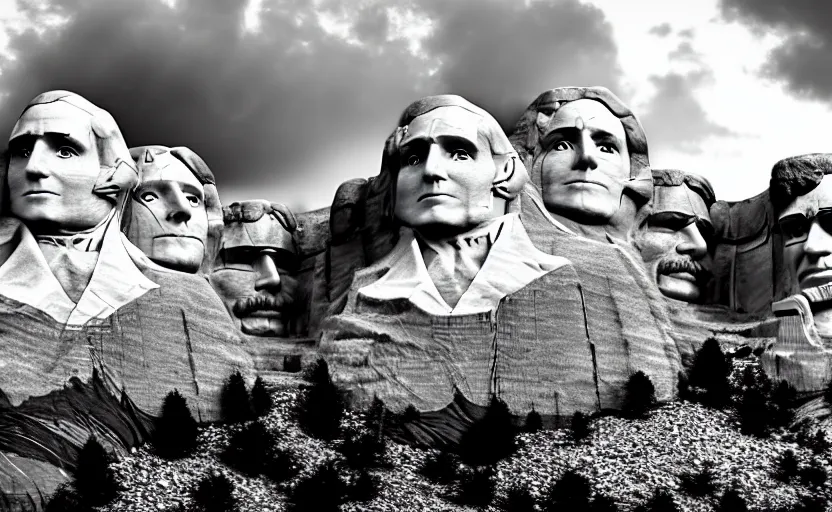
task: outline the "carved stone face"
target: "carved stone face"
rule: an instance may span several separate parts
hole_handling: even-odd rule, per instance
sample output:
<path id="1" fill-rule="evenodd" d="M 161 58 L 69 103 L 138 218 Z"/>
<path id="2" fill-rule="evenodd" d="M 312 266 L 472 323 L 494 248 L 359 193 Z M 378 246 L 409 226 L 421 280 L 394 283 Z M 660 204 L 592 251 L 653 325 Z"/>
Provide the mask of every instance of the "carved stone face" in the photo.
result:
<path id="1" fill-rule="evenodd" d="M 142 170 L 142 181 L 132 196 L 132 210 L 128 238 L 152 260 L 162 266 L 190 273 L 196 273 L 203 260 L 208 230 L 208 219 L 205 207 L 203 186 L 189 168 L 169 152 L 154 155 L 149 149 L 141 158 L 139 165 Z"/>
<path id="2" fill-rule="evenodd" d="M 826 284 L 832 281 L 832 177 L 826 175 L 815 189 L 802 196 L 796 198 L 779 214 L 779 223 L 784 241 L 784 257 L 786 265 L 801 290 Z"/>
<path id="3" fill-rule="evenodd" d="M 19 119 L 15 129 L 15 135 L 9 142 L 9 159 L 8 182 L 11 212 L 26 223 L 34 232 L 55 234 L 77 232 L 94 227 L 103 220 L 113 208 L 112 203 L 92 193 L 100 172 L 99 158 L 91 128 L 90 115 L 62 101 L 30 107 Z"/>
<path id="4" fill-rule="evenodd" d="M 711 270 L 711 259 L 707 242 L 711 238 L 713 230 L 705 201 L 698 194 L 683 184 L 678 186 L 663 186 L 655 188 L 654 211 L 648 219 L 646 228 L 639 231 L 635 236 L 635 242 L 650 273 L 656 280 L 659 290 L 667 297 L 688 302 L 696 302 L 701 299 L 708 282 L 712 277 Z"/>
<path id="5" fill-rule="evenodd" d="M 409 124 L 400 146 L 401 158 L 396 187 L 395 215 L 400 222 L 428 234 L 431 230 L 451 235 L 465 232 L 489 219 L 503 214 L 504 210 L 495 207 L 492 189 L 496 171 L 489 143 L 477 134 L 481 117 L 463 108 L 451 106 L 438 108 L 417 117 Z"/>
<path id="6" fill-rule="evenodd" d="M 551 129 L 542 140 L 543 147 L 549 148 L 541 164 L 543 200 L 548 210 L 581 223 L 594 224 L 606 224 L 618 210 L 625 182 L 630 176 L 630 161 L 623 124 L 600 102 L 588 99 L 581 99 L 566 103 L 556 111 L 550 125 Z"/>
<path id="7" fill-rule="evenodd" d="M 227 222 L 224 226 L 222 248 L 209 280 L 244 333 L 261 336 L 288 336 L 289 332 L 289 323 L 295 312 L 294 304 L 297 282 L 291 274 L 291 269 L 296 267 L 294 248 L 291 235 L 271 213 L 266 213 L 255 220 Z M 270 206 L 266 202 L 248 201 L 241 204 L 244 219 L 255 217 Z M 258 212 L 251 216 L 247 215 L 247 211 Z"/>

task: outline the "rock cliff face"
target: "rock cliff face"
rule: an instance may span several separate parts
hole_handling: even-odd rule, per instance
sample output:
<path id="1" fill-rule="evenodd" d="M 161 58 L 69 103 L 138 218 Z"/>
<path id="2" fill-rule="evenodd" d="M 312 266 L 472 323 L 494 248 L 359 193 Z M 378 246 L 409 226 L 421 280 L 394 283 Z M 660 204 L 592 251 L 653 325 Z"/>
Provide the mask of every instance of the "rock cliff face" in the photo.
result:
<path id="1" fill-rule="evenodd" d="M 569 259 L 573 264 L 551 272 L 514 294 L 507 296 L 493 313 L 444 317 L 430 316 L 405 300 L 377 301 L 356 293 L 388 270 L 375 264 L 356 272 L 342 313 L 330 317 L 323 325 L 320 352 L 329 360 L 335 381 L 353 391 L 356 401 L 365 402 L 377 394 L 391 409 L 401 411 L 410 403 L 423 411 L 444 411 L 457 419 L 464 416 L 451 414 L 455 391 L 474 405 L 486 405 L 491 393 L 499 393 L 516 415 L 524 414 L 532 408 L 549 417 L 564 418 L 579 410 L 587 412 L 621 408 L 624 384 L 631 374 L 641 370 L 648 374 L 655 385 L 659 401 L 674 397 L 678 373 L 682 369 L 679 351 L 669 333 L 670 324 L 658 291 L 627 247 L 598 242 L 550 228 L 531 203 L 522 205 L 521 218 L 537 248 Z M 425 425 L 418 439 L 446 439 L 437 429 Z"/>
<path id="2" fill-rule="evenodd" d="M 717 201 L 709 210 L 715 231 L 715 242 L 713 250 L 713 272 L 715 280 L 710 303 L 722 304 L 737 312 L 760 316 L 770 316 L 771 302 L 785 298 L 791 292 L 792 284 L 783 263 L 782 239 L 775 229 L 775 219 L 768 190 L 754 197 L 738 202 Z"/>
<path id="3" fill-rule="evenodd" d="M 28 511 L 38 494 L 48 495 L 67 475 L 66 471 L 74 466 L 79 449 L 91 434 L 95 434 L 116 453 L 126 453 L 130 447 L 146 440 L 152 417 L 159 413 L 163 398 L 170 390 L 177 389 L 186 397 L 194 415 L 200 421 L 219 420 L 219 395 L 224 381 L 235 368 L 253 379 L 253 361 L 219 299 L 201 276 L 147 269 L 147 275 L 161 286 L 119 310 L 109 318 L 74 329 L 63 326 L 40 311 L 0 297 L 0 386 L 4 399 L 0 405 L 0 429 L 0 449 L 5 457 L 0 465 L 0 492 L 24 498 Z"/>

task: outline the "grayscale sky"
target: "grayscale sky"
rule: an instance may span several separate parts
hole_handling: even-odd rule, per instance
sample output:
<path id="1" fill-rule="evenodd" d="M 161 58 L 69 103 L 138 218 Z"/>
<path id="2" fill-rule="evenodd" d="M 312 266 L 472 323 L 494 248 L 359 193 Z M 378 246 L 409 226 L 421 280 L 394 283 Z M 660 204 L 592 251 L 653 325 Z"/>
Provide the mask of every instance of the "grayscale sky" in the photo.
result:
<path id="1" fill-rule="evenodd" d="M 216 175 L 222 202 L 259 198 L 285 203 L 299 211 L 327 206 L 342 180 L 377 174 L 383 143 L 406 104 L 424 95 L 458 93 L 491 112 L 508 132 L 535 96 L 548 88 L 571 85 L 604 85 L 621 97 L 641 119 L 647 133 L 652 166 L 697 172 L 712 181 L 719 199 L 740 200 L 766 189 L 770 168 L 777 159 L 795 154 L 832 151 L 832 114 L 832 3 L 827 0 L 528 0 L 19 0 L 0 0 L 0 132 L 7 134 L 27 101 L 48 89 L 74 90 L 114 114 L 130 146 L 156 144 L 189 146 L 205 159 Z"/>

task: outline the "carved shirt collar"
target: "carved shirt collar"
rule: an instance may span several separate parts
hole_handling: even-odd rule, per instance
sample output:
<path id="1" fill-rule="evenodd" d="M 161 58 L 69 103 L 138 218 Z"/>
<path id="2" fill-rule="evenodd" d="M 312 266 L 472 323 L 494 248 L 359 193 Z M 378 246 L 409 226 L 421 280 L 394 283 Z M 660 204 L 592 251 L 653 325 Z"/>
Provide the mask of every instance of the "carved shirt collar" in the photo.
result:
<path id="1" fill-rule="evenodd" d="M 493 310 L 504 297 L 518 291 L 536 279 L 570 262 L 565 258 L 545 254 L 534 247 L 516 213 L 499 217 L 479 234 L 493 239 L 493 244 L 481 268 L 454 308 L 450 307 L 443 299 L 429 275 L 418 242 L 412 229 L 403 227 L 398 244 L 379 264 L 391 269 L 377 281 L 358 290 L 359 295 L 381 300 L 405 298 L 421 309 L 431 314 L 445 316 L 479 313 Z"/>
<path id="2" fill-rule="evenodd" d="M 10 252 L 7 260 L 0 267 L 0 295 L 28 305 L 44 312 L 57 321 L 68 326 L 81 326 L 94 319 L 105 319 L 119 308 L 137 299 L 158 285 L 147 278 L 135 264 L 128 247 L 130 243 L 121 233 L 119 227 L 119 215 L 110 218 L 103 230 L 98 260 L 89 283 L 76 304 L 69 298 L 51 271 L 36 239 L 25 225 L 14 219 L 0 219 L 0 248 Z"/>

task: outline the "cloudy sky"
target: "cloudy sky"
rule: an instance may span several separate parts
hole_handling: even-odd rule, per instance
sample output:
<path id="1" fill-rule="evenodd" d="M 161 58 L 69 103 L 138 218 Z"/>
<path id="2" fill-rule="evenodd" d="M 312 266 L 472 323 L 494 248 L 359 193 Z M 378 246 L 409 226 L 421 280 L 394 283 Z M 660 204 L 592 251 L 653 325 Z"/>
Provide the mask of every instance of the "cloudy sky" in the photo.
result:
<path id="1" fill-rule="evenodd" d="M 406 104 L 424 95 L 456 92 L 491 112 L 509 132 L 527 105 L 544 89 L 570 85 L 602 85 L 611 89 L 631 107 L 645 125 L 653 168 L 671 167 L 699 173 L 712 181 L 719 199 L 740 200 L 766 189 L 769 171 L 776 159 L 801 153 L 832 151 L 832 28 L 832 3 L 827 0 L 590 0 L 160 0 L 0 0 L 0 133 L 6 134 L 29 99 L 46 90 L 67 89 L 79 93 L 114 114 L 130 146 L 156 144 L 189 146 L 202 156 L 215 173 L 223 202 L 257 198 L 286 203 L 299 211 L 327 206 L 341 181 L 377 174 L 383 143 Z"/>

